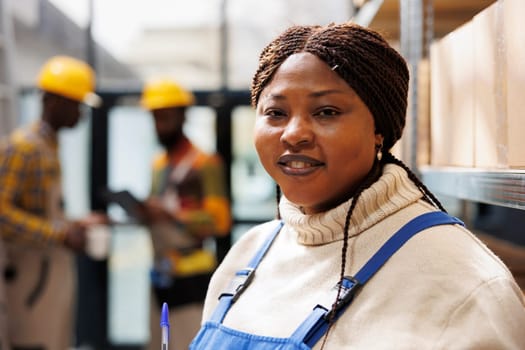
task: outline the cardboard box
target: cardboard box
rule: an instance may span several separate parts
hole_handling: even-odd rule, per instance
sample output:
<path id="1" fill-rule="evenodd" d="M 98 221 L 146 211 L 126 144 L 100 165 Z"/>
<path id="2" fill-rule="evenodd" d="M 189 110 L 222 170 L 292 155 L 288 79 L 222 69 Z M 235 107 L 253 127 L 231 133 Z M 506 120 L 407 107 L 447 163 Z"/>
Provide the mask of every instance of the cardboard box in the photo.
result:
<path id="1" fill-rule="evenodd" d="M 431 77 L 432 81 L 431 96 L 431 165 L 436 166 L 451 166 L 474 167 L 474 70 L 473 59 L 474 55 L 473 34 L 473 25 L 471 20 L 443 38 L 431 47 Z"/>
<path id="2" fill-rule="evenodd" d="M 431 165 L 436 166 L 448 165 L 448 159 L 447 155 L 450 151 L 446 142 L 442 141 L 446 139 L 447 132 L 446 117 L 450 115 L 450 108 L 451 94 L 449 73 L 448 69 L 450 58 L 447 53 L 448 49 L 448 41 L 446 37 L 433 42 L 430 47 L 431 77 L 431 120 L 430 161 Z"/>
<path id="3" fill-rule="evenodd" d="M 444 140 L 450 144 L 449 164 L 453 166 L 459 166 L 470 167 L 474 166 L 474 66 L 473 23 L 470 21 L 458 28 L 450 34 L 451 38 L 451 53 L 452 58 L 450 67 L 451 89 L 451 112 L 448 127 L 449 137 Z"/>
<path id="4" fill-rule="evenodd" d="M 525 168 L 525 138 L 523 134 L 525 127 L 525 41 L 524 37 L 525 29 L 523 17 L 525 13 L 525 1 L 521 0 L 505 0 L 503 3 L 503 12 L 505 56 L 506 85 L 506 116 L 507 120 L 505 126 L 507 141 L 502 151 L 506 158 L 506 162 L 509 168 Z"/>
<path id="5" fill-rule="evenodd" d="M 475 167 L 482 168 L 499 168 L 506 167 L 507 160 L 502 151 L 506 142 L 505 128 L 506 117 L 505 108 L 506 98 L 504 86 L 504 77 L 506 73 L 504 67 L 504 50 L 502 42 L 503 38 L 502 8 L 501 3 L 496 2 L 476 15 L 473 20 L 474 57 L 475 85 L 474 120 L 475 126 Z"/>

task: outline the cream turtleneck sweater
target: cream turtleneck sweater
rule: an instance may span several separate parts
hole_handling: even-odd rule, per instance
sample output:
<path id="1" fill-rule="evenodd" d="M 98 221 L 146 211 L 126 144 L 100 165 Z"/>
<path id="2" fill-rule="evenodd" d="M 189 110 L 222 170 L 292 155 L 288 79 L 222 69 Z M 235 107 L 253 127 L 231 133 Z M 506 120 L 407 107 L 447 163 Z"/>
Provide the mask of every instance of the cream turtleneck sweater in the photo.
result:
<path id="1" fill-rule="evenodd" d="M 521 292 L 504 264 L 475 237 L 461 226 L 445 225 L 424 230 L 410 240 L 380 269 L 356 296 L 352 304 L 332 328 L 324 349 L 525 349 L 525 310 Z M 245 332 L 274 337 L 289 337 L 317 304 L 330 305 L 334 301 L 327 298 L 328 292 L 339 279 L 344 221 L 352 199 L 329 211 L 313 215 L 304 215 L 297 206 L 282 197 L 280 208 L 284 226 L 257 270 L 253 282 L 232 307 L 222 322 L 225 326 Z M 391 235 L 414 217 L 436 209 L 421 199 L 422 194 L 407 176 L 404 170 L 396 165 L 387 165 L 379 180 L 362 193 L 351 219 L 349 244 L 345 275 L 354 275 Z M 208 320 L 217 303 L 220 293 L 225 290 L 236 271 L 246 266 L 278 221 L 273 221 L 252 228 L 232 248 L 210 282 L 202 321 Z M 320 349 L 320 341 L 313 349 Z"/>

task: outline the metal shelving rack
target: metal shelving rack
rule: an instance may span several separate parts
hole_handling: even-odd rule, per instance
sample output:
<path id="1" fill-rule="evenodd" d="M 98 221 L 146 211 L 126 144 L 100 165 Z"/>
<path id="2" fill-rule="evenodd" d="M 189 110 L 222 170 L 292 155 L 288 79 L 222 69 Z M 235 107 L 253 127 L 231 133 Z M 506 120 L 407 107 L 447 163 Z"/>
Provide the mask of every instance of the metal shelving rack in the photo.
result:
<path id="1" fill-rule="evenodd" d="M 412 118 L 411 129 L 407 130 L 410 142 L 403 150 L 403 158 L 409 160 L 409 165 L 414 171 L 422 176 L 424 182 L 435 193 L 467 201 L 484 203 L 493 205 L 525 210 L 525 170 L 463 168 L 459 167 L 434 167 L 430 166 L 418 167 L 416 163 L 415 151 L 417 147 L 417 88 L 417 67 L 418 63 L 428 49 L 431 39 L 433 16 L 433 0 L 400 0 L 401 51 L 412 68 L 411 75 L 413 80 L 411 88 Z"/>
<path id="2" fill-rule="evenodd" d="M 518 209 L 525 210 L 525 170 L 488 170 L 473 168 L 463 168 L 449 167 L 445 168 L 423 167 L 419 169 L 423 177 L 425 184 L 434 192 L 451 197 L 465 200 Z"/>

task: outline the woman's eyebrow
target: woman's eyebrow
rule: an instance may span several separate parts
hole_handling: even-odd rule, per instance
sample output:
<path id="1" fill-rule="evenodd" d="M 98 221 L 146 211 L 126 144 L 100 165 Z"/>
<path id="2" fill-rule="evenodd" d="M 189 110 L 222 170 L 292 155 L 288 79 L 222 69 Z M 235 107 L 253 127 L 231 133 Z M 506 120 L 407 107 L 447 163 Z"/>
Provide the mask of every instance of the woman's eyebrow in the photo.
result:
<path id="1" fill-rule="evenodd" d="M 349 91 L 348 90 L 344 91 L 339 89 L 329 89 L 327 90 L 323 90 L 310 93 L 309 96 L 314 97 L 321 97 L 332 94 L 346 94 L 350 93 L 354 95 L 355 95 L 355 92 L 353 90 Z"/>
<path id="2" fill-rule="evenodd" d="M 308 94 L 308 97 L 315 98 L 323 97 L 324 96 L 334 94 L 350 94 L 354 96 L 357 96 L 355 92 L 352 90 L 332 89 L 329 89 L 325 90 L 315 91 Z M 261 99 L 268 100 L 286 100 L 287 98 L 284 94 L 276 93 L 270 93 L 261 97 Z"/>

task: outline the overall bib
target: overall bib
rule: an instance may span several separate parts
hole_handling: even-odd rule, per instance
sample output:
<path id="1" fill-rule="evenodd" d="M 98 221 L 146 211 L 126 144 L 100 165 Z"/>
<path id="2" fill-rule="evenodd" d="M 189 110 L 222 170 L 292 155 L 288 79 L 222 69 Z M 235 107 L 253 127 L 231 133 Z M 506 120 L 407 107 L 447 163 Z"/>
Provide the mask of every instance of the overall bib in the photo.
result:
<path id="1" fill-rule="evenodd" d="M 222 323 L 227 312 L 254 278 L 256 268 L 270 247 L 283 225 L 282 221 L 252 259 L 246 268 L 238 271 L 227 291 L 222 293 L 219 299 L 219 303 L 209 321 L 204 324 L 190 346 L 190 350 L 310 350 L 326 332 L 328 328 L 330 318 L 334 322 L 338 319 L 351 303 L 355 294 L 403 244 L 420 231 L 433 226 L 447 224 L 464 224 L 458 219 L 450 216 L 443 212 L 430 212 L 416 217 L 404 226 L 391 237 L 353 277 L 348 276 L 343 279 L 339 298 L 333 311 L 321 305 L 316 305 L 311 313 L 288 338 L 279 338 L 250 334 L 226 327 Z M 335 294 L 339 288 L 339 282 L 334 288 Z"/>

